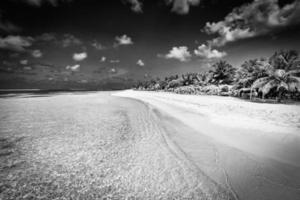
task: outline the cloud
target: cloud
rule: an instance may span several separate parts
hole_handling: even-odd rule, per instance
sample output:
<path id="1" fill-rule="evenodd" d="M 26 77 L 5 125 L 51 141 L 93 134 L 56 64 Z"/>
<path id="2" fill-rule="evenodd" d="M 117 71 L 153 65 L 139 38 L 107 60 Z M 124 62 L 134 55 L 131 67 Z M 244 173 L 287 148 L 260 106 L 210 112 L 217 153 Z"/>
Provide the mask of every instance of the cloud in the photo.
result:
<path id="1" fill-rule="evenodd" d="M 191 6 L 196 6 L 200 4 L 201 0 L 160 0 L 163 1 L 168 5 L 171 5 L 172 7 L 171 11 L 182 15 L 184 14 L 188 14 Z M 142 13 L 142 6 L 143 8 L 142 0 L 124 0 L 122 1 L 131 5 L 131 10 L 136 13 Z"/>
<path id="2" fill-rule="evenodd" d="M 176 59 L 182 62 L 186 62 L 186 61 L 190 60 L 191 56 L 190 52 L 189 52 L 187 47 L 185 46 L 181 46 L 179 47 L 174 47 L 170 50 L 168 54 L 164 56 L 165 58 L 170 59 Z"/>
<path id="3" fill-rule="evenodd" d="M 41 5 L 46 3 L 51 5 L 53 6 L 57 6 L 59 2 L 69 2 L 72 0 L 24 0 L 22 1 L 30 5 L 40 7 Z"/>
<path id="4" fill-rule="evenodd" d="M 73 59 L 76 61 L 81 61 L 87 58 L 87 53 L 85 52 L 81 52 L 83 53 L 74 53 L 73 55 Z"/>
<path id="5" fill-rule="evenodd" d="M 110 63 L 119 63 L 121 61 L 119 60 L 110 60 Z"/>
<path id="6" fill-rule="evenodd" d="M 24 66 L 26 67 L 23 67 L 23 69 L 28 71 L 32 70 L 32 67 L 28 66 Z"/>
<path id="7" fill-rule="evenodd" d="M 211 47 L 204 45 L 206 44 L 201 44 L 203 45 L 198 46 L 198 48 L 194 50 L 194 53 L 195 55 L 205 59 L 218 59 L 223 57 L 227 55 L 226 52 L 221 52 L 215 49 L 211 49 Z"/>
<path id="8" fill-rule="evenodd" d="M 80 39 L 71 34 L 66 34 L 60 35 L 53 33 L 44 33 L 40 35 L 35 37 L 36 42 L 50 43 L 51 41 L 51 44 L 55 44 L 56 45 L 61 46 L 64 48 L 66 48 L 72 46 L 78 45 L 82 45 L 83 43 Z M 99 48 L 99 46 L 96 47 Z M 92 45 L 94 44 L 93 42 Z M 97 44 L 98 46 L 98 43 Z"/>
<path id="9" fill-rule="evenodd" d="M 43 56 L 42 52 L 41 51 L 37 49 L 38 50 L 33 50 L 32 52 L 32 56 L 36 58 L 39 58 Z"/>
<path id="10" fill-rule="evenodd" d="M 100 60 L 100 62 L 105 62 L 106 61 L 106 57 L 104 56 L 102 56 Z"/>
<path id="11" fill-rule="evenodd" d="M 62 41 L 62 46 L 64 47 L 68 47 L 72 45 L 81 45 L 82 43 L 82 41 L 74 36 L 75 35 L 68 34 L 64 34 Z"/>
<path id="12" fill-rule="evenodd" d="M 188 14 L 190 10 L 190 6 L 195 6 L 199 5 L 200 1 L 201 0 L 167 0 L 168 4 L 172 3 L 172 12 L 176 12 L 175 13 L 183 15 L 184 14 Z"/>
<path id="13" fill-rule="evenodd" d="M 71 66 L 68 65 L 66 68 L 68 70 L 73 71 L 76 72 L 74 71 L 79 71 L 80 69 L 80 65 L 78 64 Z"/>
<path id="14" fill-rule="evenodd" d="M 57 42 L 57 39 L 55 34 L 53 33 L 43 33 L 43 34 L 36 37 L 36 40 L 39 41 L 49 42 L 53 41 Z"/>
<path id="15" fill-rule="evenodd" d="M 250 38 L 255 36 L 258 35 L 255 31 L 251 31 L 250 28 L 240 29 L 242 28 L 237 28 L 233 29 L 225 25 L 209 24 L 206 25 L 207 28 L 213 27 L 215 27 L 211 29 L 216 29 L 216 27 L 220 26 L 220 27 L 217 31 L 219 35 L 220 36 L 209 41 L 209 44 L 213 46 L 223 46 L 229 42 L 233 42 L 242 39 Z"/>
<path id="16" fill-rule="evenodd" d="M 256 0 L 249 4 L 245 4 L 235 9 L 230 13 L 221 21 L 213 23 L 207 22 L 207 23 L 204 29 L 208 34 L 217 34 L 219 36 L 208 42 L 212 45 L 217 46 L 222 46 L 229 42 L 233 42 L 242 39 L 249 38 L 257 36 L 269 34 L 282 29 L 288 26 L 300 24 L 300 2 L 297 0 L 289 4 L 280 7 L 277 0 Z"/>
<path id="17" fill-rule="evenodd" d="M 90 45 L 92 46 L 97 50 L 104 50 L 105 48 L 105 46 L 104 46 L 100 43 L 96 41 L 95 41 Z"/>
<path id="18" fill-rule="evenodd" d="M 126 0 L 128 1 L 123 1 L 129 3 L 131 6 L 131 10 L 136 13 L 140 13 L 144 12 L 142 10 L 142 2 L 138 0 Z"/>
<path id="19" fill-rule="evenodd" d="M 82 84 L 87 83 L 88 83 L 88 80 L 82 79 L 84 80 L 80 80 L 79 83 L 84 83 Z"/>
<path id="20" fill-rule="evenodd" d="M 116 36 L 115 38 L 116 42 L 115 44 L 116 46 L 123 45 L 132 45 L 133 43 L 132 39 L 125 34 L 121 36 Z"/>
<path id="21" fill-rule="evenodd" d="M 27 37 L 15 35 L 9 35 L 3 38 L 0 37 L 0 47 L 1 49 L 5 49 L 14 51 L 18 51 L 20 52 L 25 51 L 25 48 L 28 47 L 32 46 L 32 44 L 34 40 L 32 37 Z"/>
<path id="22" fill-rule="evenodd" d="M 28 63 L 28 60 L 24 59 L 26 60 L 20 60 L 20 64 L 25 65 L 29 64 Z"/>
<path id="23" fill-rule="evenodd" d="M 109 72 L 114 73 L 118 72 L 117 71 L 115 68 L 111 68 L 109 71 Z"/>
<path id="24" fill-rule="evenodd" d="M 145 67 L 145 63 L 140 59 L 139 59 L 136 64 L 139 66 L 143 67 L 144 65 Z"/>

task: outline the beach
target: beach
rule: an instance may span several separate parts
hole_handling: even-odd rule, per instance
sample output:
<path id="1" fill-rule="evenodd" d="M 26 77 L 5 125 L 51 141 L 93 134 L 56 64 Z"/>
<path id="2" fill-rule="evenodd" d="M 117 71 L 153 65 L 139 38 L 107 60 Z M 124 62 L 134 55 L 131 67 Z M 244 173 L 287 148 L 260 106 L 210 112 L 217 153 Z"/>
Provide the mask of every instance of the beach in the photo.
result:
<path id="1" fill-rule="evenodd" d="M 163 119 L 167 118 L 166 125 L 169 134 L 169 138 L 183 151 L 188 158 L 194 162 L 196 166 L 215 181 L 231 191 L 236 199 L 296 199 L 300 198 L 299 182 L 300 178 L 300 105 L 269 104 L 255 103 L 231 97 L 184 95 L 162 92 L 147 92 L 130 90 L 118 93 L 116 95 L 139 100 L 146 103 L 150 107 Z"/>
<path id="2" fill-rule="evenodd" d="M 2 95 L 0 99 L 0 199 L 156 199 L 289 199 L 294 200 L 300 198 L 300 105 L 259 104 L 228 97 L 182 95 L 160 92 L 145 92 L 128 90 L 113 92 L 71 92 L 65 93 Z"/>

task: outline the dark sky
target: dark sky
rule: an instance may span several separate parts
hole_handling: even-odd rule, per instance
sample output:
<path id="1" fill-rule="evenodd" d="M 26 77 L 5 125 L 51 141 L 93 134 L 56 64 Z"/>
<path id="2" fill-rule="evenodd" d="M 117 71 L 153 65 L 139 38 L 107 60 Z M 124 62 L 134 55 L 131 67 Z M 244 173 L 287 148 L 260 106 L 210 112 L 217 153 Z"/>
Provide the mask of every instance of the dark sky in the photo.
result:
<path id="1" fill-rule="evenodd" d="M 124 87 L 131 84 L 131 80 L 142 79 L 146 76 L 163 76 L 188 72 L 196 72 L 208 70 L 212 63 L 223 58 L 236 67 L 248 59 L 270 56 L 275 51 L 281 49 L 291 49 L 300 50 L 300 8 L 298 0 L 281 1 L 277 0 L 241 1 L 231 0 L 107 0 L 0 0 L 0 88 L 86 88 L 97 87 L 106 89 Z"/>

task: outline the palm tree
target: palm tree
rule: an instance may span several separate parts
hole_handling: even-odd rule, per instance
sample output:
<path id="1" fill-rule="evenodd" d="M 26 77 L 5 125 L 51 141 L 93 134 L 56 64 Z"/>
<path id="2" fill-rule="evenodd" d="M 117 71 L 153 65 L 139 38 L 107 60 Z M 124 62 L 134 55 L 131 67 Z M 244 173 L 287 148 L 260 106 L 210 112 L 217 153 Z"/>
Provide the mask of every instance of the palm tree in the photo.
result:
<path id="1" fill-rule="evenodd" d="M 230 84 L 233 82 L 236 71 L 236 69 L 231 65 L 225 61 L 221 60 L 213 65 L 213 70 L 210 71 L 211 74 L 212 72 L 213 78 L 212 83 L 219 84 Z"/>
<path id="2" fill-rule="evenodd" d="M 239 87 L 246 88 L 250 88 L 254 81 L 258 79 L 267 75 L 266 73 L 265 64 L 266 59 L 262 58 L 260 59 L 255 59 L 249 60 L 244 62 L 238 70 L 236 74 L 236 78 L 237 86 Z"/>
<path id="3" fill-rule="evenodd" d="M 293 92 L 296 91 L 300 91 L 300 79 L 299 75 L 300 71 L 300 62 L 298 58 L 298 52 L 290 50 L 292 51 L 283 51 L 277 52 L 270 58 L 269 62 L 264 65 L 265 70 L 266 68 L 267 76 L 258 79 L 253 83 L 251 87 L 251 91 L 254 89 L 258 89 L 262 92 L 263 98 L 273 89 L 276 89 L 278 100 L 280 102 L 284 92 L 287 91 Z M 251 96 L 250 98 L 252 98 L 252 94 Z"/>
<path id="4" fill-rule="evenodd" d="M 276 52 L 270 57 L 269 62 L 274 68 L 275 69 L 279 69 L 290 70 L 293 68 L 295 68 L 295 65 L 299 64 L 299 56 L 297 51 L 295 50 L 281 50 Z"/>

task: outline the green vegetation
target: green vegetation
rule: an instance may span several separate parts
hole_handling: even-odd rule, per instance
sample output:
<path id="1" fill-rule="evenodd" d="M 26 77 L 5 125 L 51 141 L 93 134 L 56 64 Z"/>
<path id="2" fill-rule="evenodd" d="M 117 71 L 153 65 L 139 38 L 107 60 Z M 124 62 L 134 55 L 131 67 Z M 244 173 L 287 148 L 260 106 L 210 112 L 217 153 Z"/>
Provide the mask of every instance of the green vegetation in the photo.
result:
<path id="1" fill-rule="evenodd" d="M 190 73 L 166 77 L 162 80 L 158 78 L 138 83 L 135 88 L 139 90 L 166 91 L 182 94 L 204 94 L 211 95 L 234 96 L 251 99 L 251 100 L 264 99 L 271 99 L 276 100 L 279 102 L 283 99 L 287 99 L 300 100 L 300 61 L 298 52 L 294 50 L 280 51 L 276 52 L 268 59 L 264 58 L 248 60 L 238 67 L 234 67 L 224 60 L 218 61 L 211 66 L 212 69 L 204 73 Z"/>

